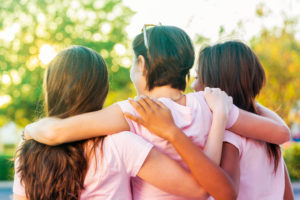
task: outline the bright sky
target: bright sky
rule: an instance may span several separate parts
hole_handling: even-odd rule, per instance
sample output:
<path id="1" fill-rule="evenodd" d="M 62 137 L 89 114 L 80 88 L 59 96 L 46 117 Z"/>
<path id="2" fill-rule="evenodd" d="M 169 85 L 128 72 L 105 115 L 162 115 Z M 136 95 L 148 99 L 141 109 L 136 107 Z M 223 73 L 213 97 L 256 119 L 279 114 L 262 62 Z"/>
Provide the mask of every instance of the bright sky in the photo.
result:
<path id="1" fill-rule="evenodd" d="M 218 40 L 219 27 L 222 26 L 225 28 L 225 35 L 231 33 L 233 29 L 238 31 L 238 35 L 234 38 L 247 41 L 253 36 L 258 34 L 262 27 L 270 28 L 276 26 L 282 26 L 283 22 L 283 12 L 288 17 L 298 17 L 299 25 L 300 23 L 300 0 L 215 0 L 124 0 L 122 2 L 136 12 L 136 14 L 132 19 L 131 23 L 127 30 L 130 38 L 133 38 L 136 34 L 140 32 L 143 25 L 148 23 L 153 24 L 157 24 L 160 22 L 165 25 L 175 25 L 185 30 L 193 38 L 197 33 L 214 41 Z M 256 8 L 263 3 L 264 6 L 264 10 L 267 15 L 261 19 L 256 16 Z M 297 33 L 296 37 L 300 40 L 300 25 L 297 27 Z M 243 28 L 238 28 L 238 23 L 240 20 L 243 24 Z"/>

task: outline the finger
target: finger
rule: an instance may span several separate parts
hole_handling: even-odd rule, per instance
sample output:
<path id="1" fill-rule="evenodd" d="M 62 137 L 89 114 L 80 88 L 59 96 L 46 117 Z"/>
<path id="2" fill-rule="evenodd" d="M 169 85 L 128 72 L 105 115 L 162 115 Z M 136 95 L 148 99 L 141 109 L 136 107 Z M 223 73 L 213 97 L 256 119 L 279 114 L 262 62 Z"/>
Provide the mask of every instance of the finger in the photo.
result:
<path id="1" fill-rule="evenodd" d="M 128 99 L 130 104 L 131 104 L 136 111 L 144 118 L 146 111 L 145 110 L 138 102 L 131 99 Z"/>
<path id="2" fill-rule="evenodd" d="M 124 115 L 128 118 L 142 125 L 146 124 L 145 123 L 142 119 L 133 115 L 129 113 L 126 113 L 125 111 Z"/>
<path id="3" fill-rule="evenodd" d="M 231 96 L 229 96 L 229 104 L 228 102 L 229 106 L 229 110 L 231 110 L 233 105 L 233 100 Z"/>
<path id="4" fill-rule="evenodd" d="M 212 92 L 212 93 L 216 93 L 217 94 L 221 93 L 221 92 L 220 88 L 211 88 Z"/>
<path id="5" fill-rule="evenodd" d="M 227 98 L 228 98 L 228 96 L 226 92 L 225 91 L 221 91 L 222 95 Z"/>
<path id="6" fill-rule="evenodd" d="M 157 100 L 154 101 L 162 108 L 165 109 L 170 109 L 166 106 L 161 102 Z"/>
<path id="7" fill-rule="evenodd" d="M 146 113 L 147 112 L 151 112 L 152 110 L 149 104 L 145 101 L 145 97 L 143 96 L 141 96 L 138 101 L 138 103 L 142 106 Z"/>
<path id="8" fill-rule="evenodd" d="M 208 94 L 208 93 L 212 92 L 211 88 L 207 87 L 205 87 L 204 92 L 204 94 Z"/>
<path id="9" fill-rule="evenodd" d="M 159 104 L 157 104 L 154 100 L 149 98 L 149 97 L 146 96 L 144 99 L 147 103 L 152 109 L 159 109 L 160 108 Z"/>

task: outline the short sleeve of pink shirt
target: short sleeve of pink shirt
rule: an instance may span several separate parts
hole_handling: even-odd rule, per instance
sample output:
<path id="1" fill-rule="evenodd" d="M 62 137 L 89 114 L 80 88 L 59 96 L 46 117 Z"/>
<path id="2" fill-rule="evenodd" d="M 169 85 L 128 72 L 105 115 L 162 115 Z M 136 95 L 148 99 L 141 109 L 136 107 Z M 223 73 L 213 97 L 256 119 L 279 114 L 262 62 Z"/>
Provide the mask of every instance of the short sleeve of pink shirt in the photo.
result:
<path id="1" fill-rule="evenodd" d="M 18 163 L 18 159 L 16 159 L 15 162 L 14 167 L 15 165 L 15 173 L 14 178 L 13 189 L 13 193 L 21 196 L 26 196 L 25 193 L 25 189 L 21 182 L 20 178 L 20 174 L 17 172 L 19 164 Z"/>
<path id="2" fill-rule="evenodd" d="M 153 146 L 152 144 L 144 140 L 144 139 L 137 135 L 130 132 L 120 132 L 122 133 L 115 134 L 110 136 L 119 153 L 121 160 L 122 161 L 127 172 L 131 177 L 135 177 L 138 173 L 149 153 Z"/>
<path id="3" fill-rule="evenodd" d="M 236 147 L 239 151 L 239 153 L 240 157 L 243 151 L 243 143 L 245 139 L 240 136 L 229 131 L 225 130 L 224 134 L 224 138 L 223 141 L 226 142 L 230 143 L 231 144 Z"/>
<path id="4" fill-rule="evenodd" d="M 232 127 L 236 122 L 238 118 L 239 114 L 239 108 L 237 106 L 233 105 L 231 110 L 229 114 L 226 126 L 226 129 L 228 129 Z"/>
<path id="5" fill-rule="evenodd" d="M 124 100 L 124 101 L 117 102 L 117 104 L 121 109 L 123 113 L 129 113 L 135 116 L 140 116 L 139 114 L 132 106 L 129 102 L 128 100 Z M 138 134 L 138 130 L 137 132 L 136 128 L 138 124 L 132 120 L 126 117 L 125 118 L 130 128 L 130 131 L 135 133 Z"/>

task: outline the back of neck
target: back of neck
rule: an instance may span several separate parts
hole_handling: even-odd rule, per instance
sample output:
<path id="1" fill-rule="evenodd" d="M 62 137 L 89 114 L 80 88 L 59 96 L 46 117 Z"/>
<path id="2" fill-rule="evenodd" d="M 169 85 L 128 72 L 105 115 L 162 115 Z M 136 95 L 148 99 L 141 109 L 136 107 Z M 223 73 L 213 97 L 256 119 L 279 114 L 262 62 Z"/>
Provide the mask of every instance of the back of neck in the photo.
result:
<path id="1" fill-rule="evenodd" d="M 161 86 L 153 88 L 151 91 L 146 91 L 142 94 L 139 95 L 145 95 L 155 99 L 158 98 L 162 97 L 169 98 L 178 103 L 184 105 L 185 103 L 185 98 L 183 98 L 184 96 L 183 91 L 179 90 L 180 89 L 175 89 L 168 85 L 166 86 Z"/>

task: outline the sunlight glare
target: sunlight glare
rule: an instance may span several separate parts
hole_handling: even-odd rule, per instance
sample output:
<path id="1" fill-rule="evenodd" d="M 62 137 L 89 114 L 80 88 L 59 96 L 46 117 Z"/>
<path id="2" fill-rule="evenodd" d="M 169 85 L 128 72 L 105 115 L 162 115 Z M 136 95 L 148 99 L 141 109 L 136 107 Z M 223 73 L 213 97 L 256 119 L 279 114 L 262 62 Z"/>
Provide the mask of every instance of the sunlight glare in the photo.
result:
<path id="1" fill-rule="evenodd" d="M 0 31 L 0 39 L 7 40 L 5 41 L 10 42 L 14 40 L 15 36 L 20 30 L 20 25 L 18 23 L 14 23 L 11 27 L 8 27 L 2 31 Z"/>
<path id="2" fill-rule="evenodd" d="M 114 47 L 114 49 L 118 55 L 124 55 L 126 52 L 126 47 L 125 49 L 124 45 L 120 44 L 116 44 Z"/>
<path id="3" fill-rule="evenodd" d="M 40 53 L 39 56 L 38 56 L 41 61 L 43 64 L 47 64 L 51 62 L 51 61 L 56 55 L 57 54 L 53 47 L 48 44 L 43 45 L 40 49 Z"/>
<path id="4" fill-rule="evenodd" d="M 11 83 L 11 79 L 9 75 L 5 74 L 2 76 L 2 83 L 6 85 L 10 84 Z"/>
<path id="5" fill-rule="evenodd" d="M 111 25 L 109 23 L 105 23 L 101 26 L 101 30 L 104 34 L 108 34 L 111 30 Z"/>
<path id="6" fill-rule="evenodd" d="M 1 107 L 10 102 L 11 101 L 11 97 L 8 95 L 2 95 L 4 96 L 0 96 L 0 107 Z"/>

